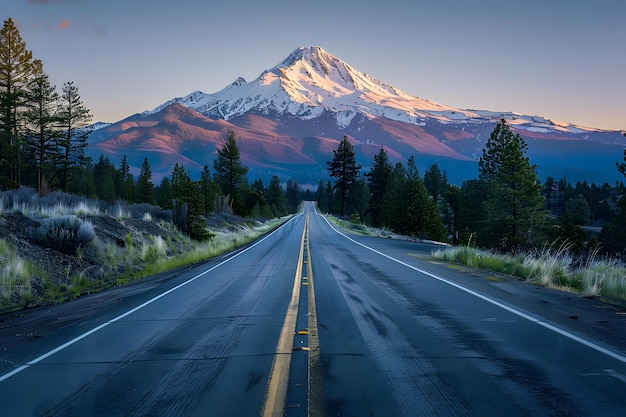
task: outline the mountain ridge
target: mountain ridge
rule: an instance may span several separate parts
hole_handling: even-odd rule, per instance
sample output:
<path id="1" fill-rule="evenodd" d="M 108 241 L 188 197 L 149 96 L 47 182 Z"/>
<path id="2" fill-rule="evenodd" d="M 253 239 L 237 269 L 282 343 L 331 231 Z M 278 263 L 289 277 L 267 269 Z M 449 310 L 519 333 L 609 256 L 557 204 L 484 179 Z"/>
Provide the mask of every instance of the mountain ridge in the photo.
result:
<path id="1" fill-rule="evenodd" d="M 143 148 L 146 152 L 168 154 L 168 159 L 194 160 L 192 171 L 207 162 L 210 167 L 216 151 L 230 131 L 235 131 L 244 161 L 251 166 L 251 174 L 266 178 L 276 171 L 284 179 L 293 178 L 308 182 L 327 175 L 324 162 L 332 158 L 332 149 L 345 134 L 354 142 L 361 165 L 371 166 L 371 156 L 383 145 L 397 163 L 414 154 L 422 171 L 433 163 L 441 164 L 458 183 L 476 174 L 476 163 L 495 124 L 503 118 L 530 143 L 528 156 L 541 161 L 537 172 L 565 175 L 570 169 L 594 180 L 611 182 L 620 177 L 605 167 L 620 161 L 626 141 L 619 132 L 584 127 L 539 116 L 530 116 L 517 113 L 459 109 L 410 95 L 355 68 L 318 47 L 302 47 L 295 50 L 276 66 L 264 71 L 250 83 L 240 77 L 220 91 L 211 94 L 195 91 L 183 97 L 174 98 L 156 107 L 95 131 L 90 138 L 92 152 L 106 152 L 113 160 L 124 152 L 138 152 Z M 567 163 L 568 155 L 578 162 L 582 156 L 580 152 L 593 155 L 588 166 Z M 156 175 L 169 175 L 165 167 Z"/>

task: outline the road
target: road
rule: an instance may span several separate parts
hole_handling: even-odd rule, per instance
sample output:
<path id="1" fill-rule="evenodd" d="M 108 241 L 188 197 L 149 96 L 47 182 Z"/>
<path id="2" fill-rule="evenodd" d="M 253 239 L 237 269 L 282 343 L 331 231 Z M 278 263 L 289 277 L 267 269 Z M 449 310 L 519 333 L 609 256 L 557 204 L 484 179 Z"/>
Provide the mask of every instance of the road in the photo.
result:
<path id="1" fill-rule="evenodd" d="M 626 414 L 626 316 L 620 311 L 594 301 L 475 271 L 464 270 L 433 262 L 428 257 L 435 245 L 352 235 L 334 227 L 307 202 L 304 212 L 264 238 L 243 249 L 190 270 L 97 294 L 60 306 L 26 313 L 0 326 L 0 414 L 4 416 L 410 416 L 622 416 Z"/>

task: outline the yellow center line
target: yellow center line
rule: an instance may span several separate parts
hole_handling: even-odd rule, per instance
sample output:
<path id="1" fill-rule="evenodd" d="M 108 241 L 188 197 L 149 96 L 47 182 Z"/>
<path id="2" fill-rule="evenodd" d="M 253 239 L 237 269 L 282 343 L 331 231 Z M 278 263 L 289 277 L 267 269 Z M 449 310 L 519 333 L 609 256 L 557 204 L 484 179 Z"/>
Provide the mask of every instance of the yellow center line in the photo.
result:
<path id="1" fill-rule="evenodd" d="M 309 214 L 307 213 L 303 232 L 291 299 L 281 332 L 271 370 L 262 413 L 262 417 L 283 417 L 288 387 L 291 357 L 293 350 L 294 334 L 307 335 L 308 346 L 297 349 L 308 351 L 308 417 L 322 417 L 324 413 L 323 377 L 320 354 L 317 317 L 309 239 Z M 296 331 L 296 325 L 300 296 L 301 286 L 308 285 L 308 329 Z M 306 276 L 303 276 L 303 266 L 306 262 Z M 306 252 L 306 260 L 304 256 Z"/>
<path id="2" fill-rule="evenodd" d="M 307 234 L 308 238 L 306 243 L 307 263 L 307 275 L 309 284 L 308 291 L 308 345 L 309 349 L 308 360 L 308 377 L 308 417 L 323 417 L 325 406 L 323 383 L 323 375 L 320 354 L 319 337 L 315 296 L 315 289 L 312 268 L 312 263 L 310 249 L 309 218 L 307 215 L 306 226 Z"/>
<path id="3" fill-rule="evenodd" d="M 291 300 L 289 304 L 279 339 L 271 370 L 262 413 L 262 417 L 282 417 L 286 400 L 289 376 L 289 371 L 293 347 L 293 343 L 300 296 L 300 282 L 302 278 L 302 272 L 304 252 L 304 246 L 308 223 L 308 214 L 307 214 L 301 240 L 300 250 L 297 264 Z"/>

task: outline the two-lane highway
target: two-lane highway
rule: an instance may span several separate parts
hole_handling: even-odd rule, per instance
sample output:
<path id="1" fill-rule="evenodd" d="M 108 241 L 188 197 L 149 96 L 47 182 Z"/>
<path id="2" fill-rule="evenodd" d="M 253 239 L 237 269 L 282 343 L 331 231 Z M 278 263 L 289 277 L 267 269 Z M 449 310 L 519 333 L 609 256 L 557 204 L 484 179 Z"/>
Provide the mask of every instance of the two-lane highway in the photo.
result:
<path id="1" fill-rule="evenodd" d="M 610 338 L 595 340 L 577 320 L 577 327 L 562 321 L 559 306 L 549 304 L 553 297 L 534 304 L 528 296 L 535 290 L 486 280 L 422 259 L 432 251 L 432 245 L 349 235 L 335 228 L 307 202 L 303 213 L 260 241 L 230 256 L 213 261 L 100 310 L 19 348 L 4 349 L 0 343 L 0 415 L 5 416 L 324 416 L 426 416 L 505 415 L 622 416 L 626 410 L 626 359 L 623 346 L 613 345 Z M 610 323 L 613 329 L 624 329 L 624 319 L 613 310 L 577 305 L 592 301 L 573 299 L 566 309 L 587 308 L 597 323 Z M 19 320 L 0 330 L 0 342 L 8 340 L 20 325 Z"/>

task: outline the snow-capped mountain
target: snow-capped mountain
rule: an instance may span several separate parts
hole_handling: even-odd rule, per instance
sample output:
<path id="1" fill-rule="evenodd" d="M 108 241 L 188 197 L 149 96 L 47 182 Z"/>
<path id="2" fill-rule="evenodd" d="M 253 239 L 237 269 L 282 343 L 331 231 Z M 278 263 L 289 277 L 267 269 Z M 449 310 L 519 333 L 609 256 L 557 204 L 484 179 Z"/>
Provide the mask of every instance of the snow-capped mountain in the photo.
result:
<path id="1" fill-rule="evenodd" d="M 423 126 L 430 121 L 442 123 L 473 123 L 503 119 L 523 129 L 546 132 L 552 130 L 575 133 L 591 129 L 554 121 L 538 116 L 528 116 L 511 112 L 500 112 L 459 109 L 410 95 L 365 73 L 358 70 L 317 46 L 300 48 L 291 53 L 283 62 L 264 72 L 251 83 L 241 77 L 221 91 L 211 94 L 196 91 L 184 97 L 173 99 L 144 114 L 155 113 L 174 103 L 181 104 L 212 118 L 228 120 L 253 111 L 267 114 L 290 115 L 306 120 L 314 119 L 327 112 L 333 115 L 339 127 L 346 128 L 358 113 Z"/>
<path id="2" fill-rule="evenodd" d="M 360 163 L 366 168 L 371 165 L 373 155 L 384 145 L 393 161 L 405 161 L 413 154 L 421 171 L 435 163 L 448 172 L 449 179 L 456 183 L 475 177 L 484 144 L 496 123 L 503 118 L 528 142 L 528 157 L 537 165 L 540 178 L 567 176 L 568 180 L 584 179 L 593 182 L 613 182 L 619 177 L 614 164 L 622 160 L 626 139 L 620 133 L 577 126 L 538 116 L 528 116 L 513 112 L 459 109 L 410 95 L 353 67 L 316 46 L 299 48 L 277 65 L 250 82 L 240 78 L 220 91 L 210 94 L 197 91 L 93 132 L 90 138 L 90 152 L 94 157 L 104 152 L 114 162 L 126 154 L 138 167 L 147 153 L 154 155 L 153 171 L 157 176 L 169 175 L 175 162 L 188 167 L 192 173 L 207 163 L 211 167 L 216 151 L 231 130 L 235 132 L 244 161 L 250 168 L 250 175 L 269 179 L 273 175 L 305 182 L 314 182 L 327 175 L 326 162 L 345 134 L 352 139 Z"/>

